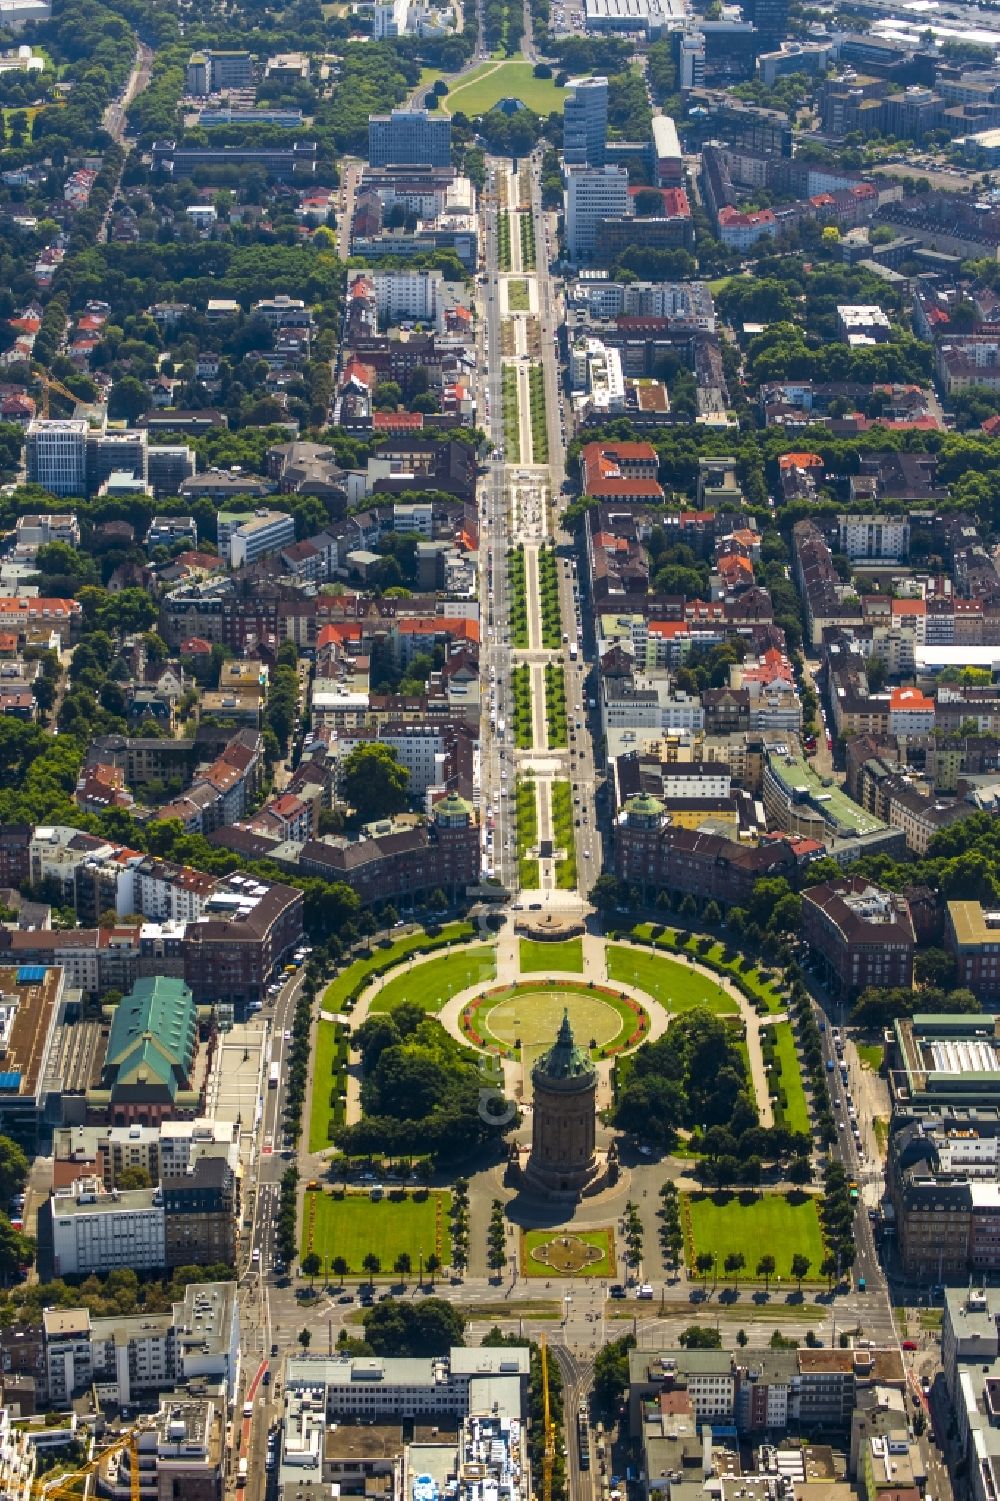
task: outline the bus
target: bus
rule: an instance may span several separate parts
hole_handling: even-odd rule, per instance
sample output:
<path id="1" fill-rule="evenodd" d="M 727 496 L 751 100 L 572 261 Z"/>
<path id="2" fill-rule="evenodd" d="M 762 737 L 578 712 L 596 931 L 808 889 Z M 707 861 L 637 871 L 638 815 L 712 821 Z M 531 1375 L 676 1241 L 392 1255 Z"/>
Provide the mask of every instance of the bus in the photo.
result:
<path id="1" fill-rule="evenodd" d="M 277 1089 L 280 1078 L 280 1065 L 278 1061 L 275 1061 L 270 1064 L 268 1082 L 268 1089 Z"/>

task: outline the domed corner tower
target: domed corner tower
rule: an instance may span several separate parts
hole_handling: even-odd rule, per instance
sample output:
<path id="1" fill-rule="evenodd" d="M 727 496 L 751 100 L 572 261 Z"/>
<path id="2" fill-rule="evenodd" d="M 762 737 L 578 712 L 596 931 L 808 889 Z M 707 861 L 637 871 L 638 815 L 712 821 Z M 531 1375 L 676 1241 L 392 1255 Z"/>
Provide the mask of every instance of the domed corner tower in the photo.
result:
<path id="1" fill-rule="evenodd" d="M 533 1099 L 532 1146 L 525 1172 L 525 1186 L 552 1195 L 578 1196 L 590 1187 L 600 1170 L 595 1150 L 597 1072 L 588 1054 L 576 1045 L 568 1014 L 565 1010 L 558 1034 L 552 1048 L 538 1059 L 532 1070 Z"/>

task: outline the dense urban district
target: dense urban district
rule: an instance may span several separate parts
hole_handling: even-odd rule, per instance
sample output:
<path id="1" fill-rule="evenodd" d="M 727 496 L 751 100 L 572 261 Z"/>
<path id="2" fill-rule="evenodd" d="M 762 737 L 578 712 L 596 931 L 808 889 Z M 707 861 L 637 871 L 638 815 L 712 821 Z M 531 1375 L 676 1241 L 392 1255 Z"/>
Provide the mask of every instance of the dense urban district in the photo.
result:
<path id="1" fill-rule="evenodd" d="M 0 0 L 0 1501 L 997 1501 L 1000 1488 L 1000 165 L 1000 15 L 962 0 L 196 0 Z"/>

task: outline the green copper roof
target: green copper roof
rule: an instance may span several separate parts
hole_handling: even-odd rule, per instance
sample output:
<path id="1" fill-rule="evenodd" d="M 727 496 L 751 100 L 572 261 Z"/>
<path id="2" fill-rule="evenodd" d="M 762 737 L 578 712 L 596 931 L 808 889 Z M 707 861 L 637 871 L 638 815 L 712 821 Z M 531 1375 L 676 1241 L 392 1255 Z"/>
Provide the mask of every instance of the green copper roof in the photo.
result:
<path id="1" fill-rule="evenodd" d="M 642 793 L 634 796 L 626 802 L 626 812 L 638 815 L 659 816 L 665 811 L 665 805 L 661 800 L 648 793 Z"/>
<path id="2" fill-rule="evenodd" d="M 434 805 L 434 811 L 438 816 L 453 817 L 460 815 L 471 817 L 474 811 L 472 804 L 453 791 L 452 791 Z"/>
<path id="3" fill-rule="evenodd" d="M 576 1045 L 567 1009 L 564 1009 L 564 1014 L 555 1043 L 548 1052 L 540 1056 L 533 1069 L 533 1075 L 556 1080 L 566 1080 L 594 1075 L 594 1067 L 587 1053 Z"/>
<path id="4" fill-rule="evenodd" d="M 138 980 L 130 995 L 122 1000 L 115 1009 L 105 1062 L 113 1090 L 127 1085 L 160 1083 L 172 1096 L 178 1087 L 185 1087 L 196 1047 L 197 1033 L 196 1011 L 190 989 L 180 979 L 158 976 Z"/>

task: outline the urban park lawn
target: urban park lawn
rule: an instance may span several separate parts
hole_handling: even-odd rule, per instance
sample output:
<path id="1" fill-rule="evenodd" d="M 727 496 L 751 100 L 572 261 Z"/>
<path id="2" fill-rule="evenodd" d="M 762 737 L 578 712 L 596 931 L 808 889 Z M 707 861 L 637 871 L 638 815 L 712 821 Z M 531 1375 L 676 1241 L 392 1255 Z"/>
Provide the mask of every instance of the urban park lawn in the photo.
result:
<path id="1" fill-rule="evenodd" d="M 538 941 L 522 938 L 520 942 L 520 970 L 522 975 L 534 973 L 583 973 L 583 960 L 582 939 L 578 938 L 561 941 Z"/>
<path id="2" fill-rule="evenodd" d="M 389 980 L 372 1000 L 370 1009 L 372 1013 L 391 1011 L 405 1002 L 412 1002 L 428 1012 L 436 1012 L 455 995 L 466 988 L 493 981 L 496 976 L 496 948 L 491 945 L 471 945 L 413 966 Z"/>
<path id="3" fill-rule="evenodd" d="M 379 1258 L 382 1274 L 391 1275 L 397 1256 L 409 1254 L 416 1275 L 420 1259 L 436 1254 L 442 1266 L 449 1265 L 451 1249 L 449 1226 L 451 1195 L 446 1191 L 387 1189 L 383 1198 L 375 1201 L 365 1192 L 348 1192 L 340 1197 L 320 1190 L 307 1190 L 305 1197 L 302 1257 L 314 1250 L 320 1255 L 327 1276 L 335 1257 L 345 1258 L 351 1276 L 365 1276 L 364 1259 L 371 1252 Z"/>
<path id="4" fill-rule="evenodd" d="M 806 1281 L 823 1281 L 819 1270 L 825 1251 L 815 1197 L 801 1192 L 757 1194 L 745 1191 L 741 1192 L 686 1193 L 682 1195 L 682 1220 L 689 1274 L 695 1274 L 696 1256 L 703 1251 L 715 1255 L 717 1281 L 726 1282 L 725 1261 L 728 1254 L 742 1253 L 746 1262 L 739 1279 L 757 1281 L 756 1264 L 764 1253 L 774 1254 L 777 1269 L 770 1283 L 774 1286 L 778 1278 L 791 1283 L 791 1259 L 799 1252 L 811 1261 Z"/>
<path id="5" fill-rule="evenodd" d="M 608 945 L 606 952 L 609 981 L 629 984 L 651 996 L 671 1012 L 681 1012 L 702 1006 L 719 1015 L 736 1015 L 739 1009 L 736 1001 L 716 982 L 684 961 L 623 945 Z"/>
<path id="6" fill-rule="evenodd" d="M 527 108 L 544 117 L 553 112 L 563 112 L 566 92 L 551 79 L 539 79 L 534 76 L 534 65 L 521 59 L 486 63 L 462 78 L 441 101 L 441 108 L 451 114 L 462 112 L 471 118 L 489 112 L 505 97 L 518 98 Z"/>

